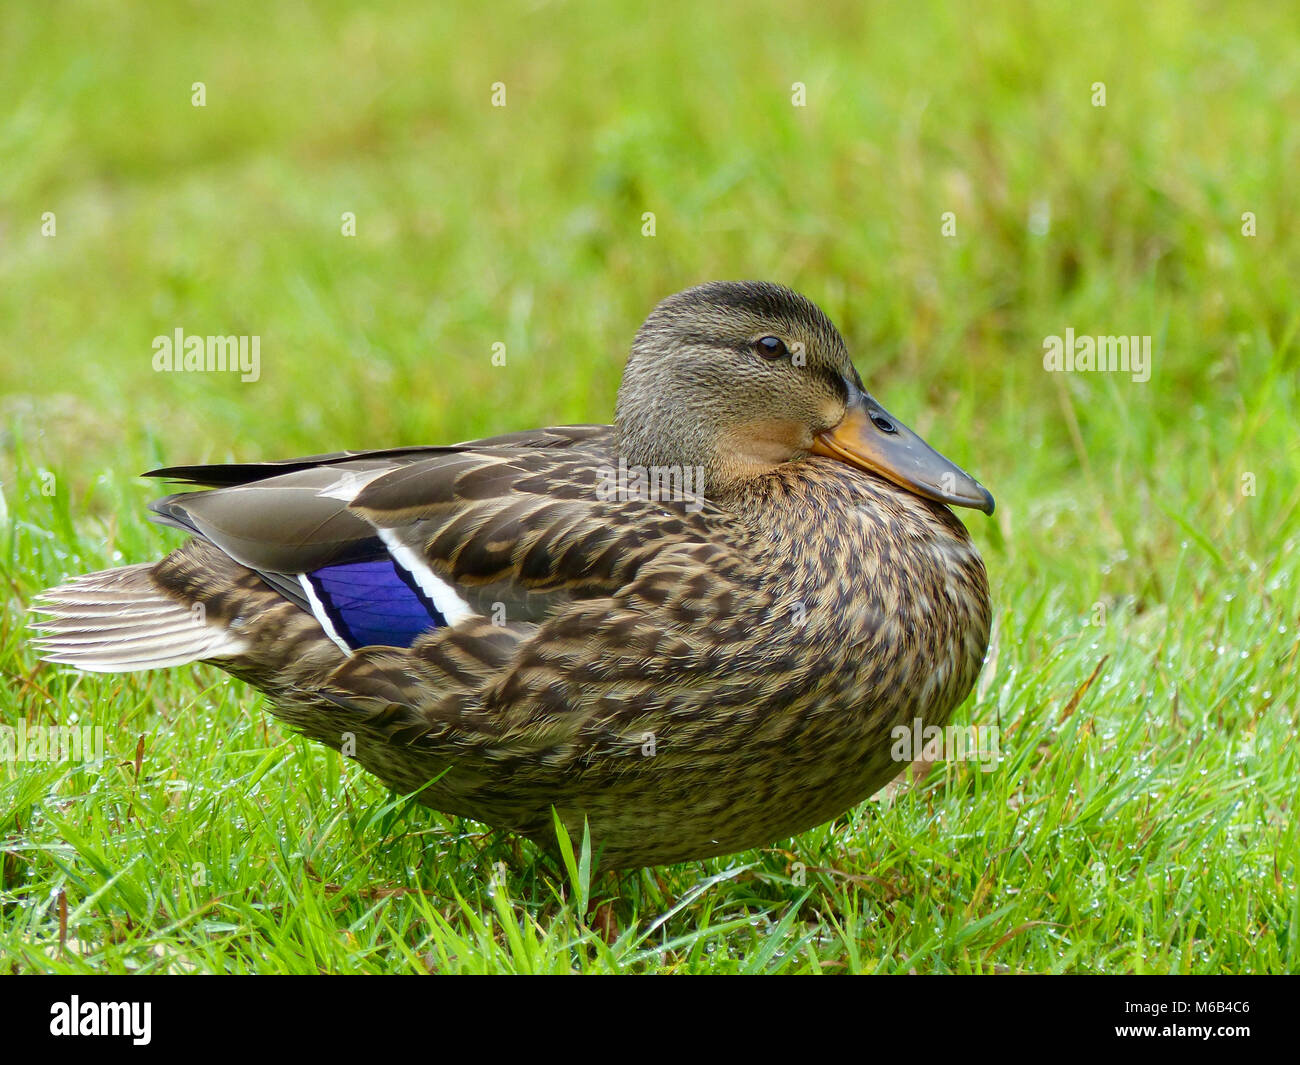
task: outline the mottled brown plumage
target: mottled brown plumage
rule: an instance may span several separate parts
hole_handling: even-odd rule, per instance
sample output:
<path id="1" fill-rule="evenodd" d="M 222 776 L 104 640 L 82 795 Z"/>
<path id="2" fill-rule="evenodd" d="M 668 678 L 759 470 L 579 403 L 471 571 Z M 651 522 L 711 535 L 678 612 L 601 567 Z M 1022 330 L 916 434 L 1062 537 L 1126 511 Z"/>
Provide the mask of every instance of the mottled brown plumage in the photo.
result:
<path id="1" fill-rule="evenodd" d="M 825 821 L 866 798 L 902 767 L 890 760 L 891 727 L 943 723 L 972 687 L 988 643 L 990 608 L 984 568 L 964 527 L 941 500 L 992 510 L 991 496 L 886 414 L 865 392 L 837 332 L 814 305 L 786 289 L 755 283 L 720 283 L 683 292 L 660 305 L 636 336 L 613 425 L 552 428 L 449 447 L 323 456 L 289 462 L 160 471 L 216 490 L 169 497 L 155 505 L 161 519 L 196 536 L 158 564 L 98 573 L 45 594 L 45 654 L 90 669 L 132 669 L 205 658 L 270 694 L 276 715 L 431 806 L 553 843 L 552 807 L 577 836 L 586 817 L 602 866 L 612 868 L 695 859 L 770 843 Z M 340 634 L 348 615 L 322 603 L 321 568 L 386 557 L 441 623 L 419 633 L 408 646 L 350 645 Z M 702 467 L 704 492 L 663 499 L 608 491 L 620 460 L 628 467 Z"/>

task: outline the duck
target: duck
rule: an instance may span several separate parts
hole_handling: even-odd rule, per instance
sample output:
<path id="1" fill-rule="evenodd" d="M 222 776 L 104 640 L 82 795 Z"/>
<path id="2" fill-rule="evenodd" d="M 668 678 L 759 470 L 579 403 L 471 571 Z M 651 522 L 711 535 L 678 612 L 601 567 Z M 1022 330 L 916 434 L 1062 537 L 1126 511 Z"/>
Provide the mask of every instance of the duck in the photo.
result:
<path id="1" fill-rule="evenodd" d="M 993 514 L 993 495 L 886 410 L 866 389 L 840 333 L 814 301 L 774 282 L 702 283 L 662 300 L 634 335 L 611 423 L 546 427 L 450 445 L 335 452 L 291 460 L 169 467 L 149 472 L 181 489 L 150 504 L 151 518 L 190 537 L 163 559 L 81 575 L 36 597 L 38 651 L 51 665 L 121 673 L 207 662 L 266 694 L 271 712 L 294 730 L 353 759 L 387 786 L 437 810 L 521 835 L 555 853 L 559 824 L 573 840 L 587 833 L 596 864 L 608 871 L 698 860 L 769 846 L 831 820 L 862 803 L 903 769 L 891 738 L 897 730 L 942 726 L 971 691 L 986 655 L 992 614 L 986 568 L 954 506 Z"/>

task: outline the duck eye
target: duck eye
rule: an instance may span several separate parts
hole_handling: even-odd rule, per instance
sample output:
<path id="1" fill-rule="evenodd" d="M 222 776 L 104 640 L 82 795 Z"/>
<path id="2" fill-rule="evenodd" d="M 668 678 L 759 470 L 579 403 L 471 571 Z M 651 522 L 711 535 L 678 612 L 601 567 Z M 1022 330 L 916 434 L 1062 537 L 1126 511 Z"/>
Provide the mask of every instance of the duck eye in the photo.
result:
<path id="1" fill-rule="evenodd" d="M 764 336 L 755 342 L 755 347 L 758 353 L 769 359 L 779 358 L 788 354 L 788 348 L 782 340 L 774 336 Z"/>
<path id="2" fill-rule="evenodd" d="M 894 433 L 897 431 L 895 426 L 889 419 L 882 415 L 877 413 L 872 413 L 871 418 L 874 425 L 883 432 L 888 433 Z"/>

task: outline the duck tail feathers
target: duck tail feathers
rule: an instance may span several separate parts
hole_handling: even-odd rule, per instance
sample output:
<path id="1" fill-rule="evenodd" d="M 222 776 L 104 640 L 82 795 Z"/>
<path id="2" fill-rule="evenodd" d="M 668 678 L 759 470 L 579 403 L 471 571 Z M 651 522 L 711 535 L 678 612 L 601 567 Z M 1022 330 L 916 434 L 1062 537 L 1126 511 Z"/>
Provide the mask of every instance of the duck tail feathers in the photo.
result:
<path id="1" fill-rule="evenodd" d="M 186 604 L 162 589 L 153 578 L 154 564 L 146 563 L 90 573 L 39 594 L 30 609 L 40 617 L 33 626 L 38 632 L 37 648 L 43 659 L 93 672 L 126 672 L 174 666 L 211 658 L 239 655 L 245 648 L 244 641 L 219 624 L 208 620 L 202 603 Z"/>

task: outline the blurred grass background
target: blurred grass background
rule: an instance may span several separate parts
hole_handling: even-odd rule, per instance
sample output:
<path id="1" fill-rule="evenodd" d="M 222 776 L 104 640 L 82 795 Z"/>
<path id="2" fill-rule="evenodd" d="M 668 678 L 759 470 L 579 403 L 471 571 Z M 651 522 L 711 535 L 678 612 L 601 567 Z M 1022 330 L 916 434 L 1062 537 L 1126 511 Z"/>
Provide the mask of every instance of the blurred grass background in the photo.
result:
<path id="1" fill-rule="evenodd" d="M 1295 815 L 1300 471 L 1297 328 L 1300 11 L 1286 4 L 1147 3 L 959 5 L 827 3 L 797 14 L 781 5 L 618 4 L 22 4 L 6 7 L 0 50 L 0 514 L 6 585 L 3 721 L 107 723 L 113 769 L 0 765 L 1 949 L 16 969 L 370 970 L 456 968 L 868 969 L 1295 970 L 1300 964 Z M 989 565 L 1001 636 L 963 720 L 1002 723 L 1006 761 L 990 780 L 968 765 L 947 766 L 880 818 L 864 811 L 779 850 L 643 876 L 619 888 L 623 938 L 608 948 L 545 869 L 496 840 L 460 853 L 468 832 L 423 812 L 388 810 L 382 788 L 268 723 L 256 697 L 206 668 L 127 678 L 77 677 L 36 665 L 21 612 L 34 592 L 72 572 L 156 557 L 176 541 L 140 515 L 156 488 L 133 478 L 150 466 L 456 440 L 540 424 L 608 420 L 630 335 L 657 299 L 713 278 L 766 278 L 803 290 L 838 322 L 873 393 L 995 492 L 997 518 L 966 517 Z M 152 337 L 185 332 L 261 336 L 261 379 L 152 372 Z M 1079 333 L 1153 336 L 1153 377 L 1043 372 L 1043 337 Z M 510 888 L 484 894 L 485 874 L 510 857 Z M 59 943 L 59 892 L 82 924 Z M 143 734 L 155 776 L 131 764 Z M 188 780 L 188 804 L 162 783 Z"/>

